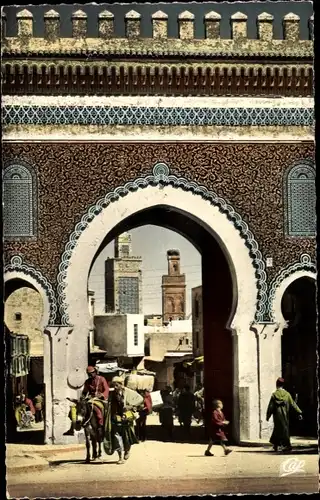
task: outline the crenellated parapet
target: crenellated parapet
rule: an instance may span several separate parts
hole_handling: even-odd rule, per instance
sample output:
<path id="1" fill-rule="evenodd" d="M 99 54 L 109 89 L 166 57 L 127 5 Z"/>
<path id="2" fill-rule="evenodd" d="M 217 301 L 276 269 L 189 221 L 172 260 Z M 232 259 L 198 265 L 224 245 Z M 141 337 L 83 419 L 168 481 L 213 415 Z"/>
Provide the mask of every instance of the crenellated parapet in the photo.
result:
<path id="1" fill-rule="evenodd" d="M 115 30 L 115 15 L 107 10 L 101 11 L 97 16 L 98 36 L 92 38 L 88 34 L 88 16 L 84 10 L 78 10 L 72 13 L 71 18 L 72 32 L 70 37 L 63 36 L 61 32 L 61 17 L 58 11 L 51 9 L 44 13 L 44 37 L 34 37 L 34 15 L 26 8 L 16 13 L 17 29 L 15 36 L 6 36 L 5 24 L 7 17 L 3 14 L 2 19 L 5 42 L 3 55 L 23 54 L 34 55 L 45 55 L 89 54 L 98 55 L 108 54 L 129 55 L 187 55 L 212 57 L 217 56 L 234 56 L 301 57 L 299 58 L 312 57 L 313 18 L 309 23 L 309 41 L 300 38 L 300 17 L 293 13 L 289 13 L 284 16 L 282 22 L 282 39 L 275 38 L 273 34 L 274 16 L 266 12 L 259 14 L 256 19 L 256 38 L 249 38 L 248 33 L 248 16 L 240 11 L 231 15 L 229 21 L 231 38 L 221 38 L 220 30 L 222 19 L 218 12 L 210 11 L 203 16 L 205 38 L 195 37 L 195 15 L 186 9 L 177 15 L 178 37 L 168 36 L 168 15 L 160 10 L 154 12 L 148 22 L 152 24 L 152 36 L 148 37 L 142 34 L 142 15 L 133 9 L 124 14 L 125 36 L 119 37 Z"/>
<path id="2" fill-rule="evenodd" d="M 175 12 L 176 28 L 172 36 L 172 14 L 168 14 L 168 4 L 161 4 L 161 11 L 155 7 L 154 12 L 146 15 L 134 9 L 123 11 L 119 20 L 119 12 L 113 11 L 112 5 L 96 10 L 95 25 L 84 7 L 70 10 L 69 20 L 62 20 L 58 5 L 44 12 L 42 36 L 35 36 L 35 22 L 41 25 L 30 10 L 23 9 L 16 12 L 16 25 L 10 24 L 10 37 L 6 28 L 6 15 L 2 12 L 3 93 L 8 94 L 88 94 L 120 94 L 211 95 L 276 95 L 311 96 L 313 92 L 313 17 L 300 19 L 296 14 L 289 12 L 283 16 L 281 38 L 275 26 L 275 16 L 265 11 L 256 16 L 255 38 L 252 37 L 252 19 L 239 9 L 231 14 L 228 20 L 230 33 L 226 39 L 225 20 L 219 12 L 218 4 L 208 5 L 207 11 L 202 14 L 202 37 L 199 36 L 199 16 L 190 2 L 190 8 Z M 119 34 L 119 25 L 124 27 Z M 306 25 L 309 36 L 306 40 Z M 94 37 L 91 30 L 95 26 Z"/>

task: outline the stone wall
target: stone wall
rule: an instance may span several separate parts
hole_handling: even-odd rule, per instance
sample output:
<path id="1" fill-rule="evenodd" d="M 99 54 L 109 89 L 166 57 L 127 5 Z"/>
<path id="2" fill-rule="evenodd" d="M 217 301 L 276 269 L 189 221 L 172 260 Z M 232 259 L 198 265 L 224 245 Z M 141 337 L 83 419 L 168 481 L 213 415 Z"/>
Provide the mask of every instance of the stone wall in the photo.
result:
<path id="1" fill-rule="evenodd" d="M 31 356 L 43 356 L 43 333 L 40 325 L 44 310 L 43 300 L 38 292 L 28 287 L 23 287 L 14 291 L 8 298 L 5 303 L 4 312 L 4 321 L 9 330 L 14 333 L 28 335 L 30 342 L 30 352 Z"/>

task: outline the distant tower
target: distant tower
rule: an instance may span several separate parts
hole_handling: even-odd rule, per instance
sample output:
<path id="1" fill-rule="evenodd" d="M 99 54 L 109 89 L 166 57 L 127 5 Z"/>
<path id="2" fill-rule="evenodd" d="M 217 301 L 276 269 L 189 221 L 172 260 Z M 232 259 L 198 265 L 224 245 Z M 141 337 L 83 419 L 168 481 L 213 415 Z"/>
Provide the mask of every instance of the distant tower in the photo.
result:
<path id="1" fill-rule="evenodd" d="M 127 232 L 126 232 L 116 237 L 116 238 L 114 242 L 114 253 L 115 258 L 126 258 L 131 256 L 132 252 L 132 243 L 131 234 Z"/>
<path id="2" fill-rule="evenodd" d="M 167 250 L 168 270 L 168 275 L 162 275 L 162 306 L 163 322 L 167 322 L 171 320 L 185 319 L 186 299 L 186 289 L 185 274 L 180 274 L 180 254 L 179 250 Z"/>
<path id="3" fill-rule="evenodd" d="M 132 256 L 132 248 L 131 235 L 127 232 L 120 235 L 115 239 L 114 248 L 115 258 L 108 258 L 105 262 L 105 313 L 128 314 L 142 314 L 142 273 L 141 271 L 142 261 L 141 257 L 136 257 Z"/>

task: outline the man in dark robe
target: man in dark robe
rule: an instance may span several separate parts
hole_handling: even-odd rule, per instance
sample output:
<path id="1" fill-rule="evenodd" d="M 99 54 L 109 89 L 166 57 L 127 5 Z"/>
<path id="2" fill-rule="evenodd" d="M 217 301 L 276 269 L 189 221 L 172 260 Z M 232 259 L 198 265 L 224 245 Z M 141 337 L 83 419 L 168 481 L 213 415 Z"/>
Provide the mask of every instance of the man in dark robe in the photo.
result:
<path id="1" fill-rule="evenodd" d="M 278 378 L 276 385 L 276 390 L 272 395 L 267 410 L 266 420 L 268 421 L 272 415 L 273 416 L 274 428 L 270 441 L 275 451 L 278 451 L 278 447 L 282 447 L 283 451 L 291 451 L 292 447 L 290 442 L 289 419 L 290 408 L 292 408 L 299 414 L 299 418 L 302 419 L 302 412 L 293 399 L 290 393 L 284 389 L 284 378 Z"/>
<path id="2" fill-rule="evenodd" d="M 180 395 L 178 400 L 179 422 L 183 426 L 185 430 L 188 435 L 190 434 L 192 418 L 195 408 L 195 399 L 194 395 L 191 391 L 190 385 L 185 385 L 185 386 Z"/>
<path id="3" fill-rule="evenodd" d="M 159 410 L 159 418 L 161 426 L 163 430 L 164 440 L 173 441 L 174 417 L 174 402 L 173 397 L 170 386 L 167 386 L 165 389 L 160 391 L 163 403 L 162 407 Z"/>
<path id="4" fill-rule="evenodd" d="M 84 386 L 82 393 L 83 397 L 90 396 L 93 401 L 93 410 L 96 415 L 100 433 L 103 434 L 103 428 L 104 424 L 103 411 L 100 406 L 101 405 L 94 404 L 94 400 L 98 399 L 105 402 L 108 398 L 109 392 L 109 387 L 107 382 L 105 378 L 97 374 L 97 368 L 88 365 L 87 369 L 88 379 L 85 381 Z M 76 422 L 76 414 L 75 407 L 71 407 L 71 428 L 63 435 L 74 435 L 74 430 Z"/>

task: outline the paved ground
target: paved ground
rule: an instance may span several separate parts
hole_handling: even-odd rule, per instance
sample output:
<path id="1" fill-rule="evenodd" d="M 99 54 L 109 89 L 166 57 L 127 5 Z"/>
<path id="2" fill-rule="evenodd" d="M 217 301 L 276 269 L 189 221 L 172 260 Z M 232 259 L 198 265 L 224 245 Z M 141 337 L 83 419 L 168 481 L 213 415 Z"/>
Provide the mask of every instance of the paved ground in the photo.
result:
<path id="1" fill-rule="evenodd" d="M 221 493 L 297 493 L 318 492 L 318 460 L 317 441 L 293 440 L 296 447 L 291 455 L 276 454 L 272 452 L 269 445 L 261 443 L 257 446 L 230 447 L 234 451 L 227 457 L 223 456 L 222 450 L 218 447 L 213 447 L 214 457 L 204 457 L 205 445 L 197 443 L 170 443 L 155 441 L 149 441 L 133 446 L 130 458 L 124 465 L 116 465 L 117 455 L 110 457 L 103 455 L 102 459 L 88 465 L 84 463 L 85 451 L 83 444 L 71 447 L 16 445 L 7 445 L 7 472 L 8 490 L 13 498 L 26 496 L 30 498 L 38 497 L 111 496 L 183 495 Z"/>
<path id="2" fill-rule="evenodd" d="M 7 478 L 9 491 L 12 497 L 40 497 L 98 496 L 149 495 L 175 495 L 242 492 L 240 493 L 278 493 L 303 492 L 310 493 L 318 491 L 318 463 L 317 450 L 301 449 L 288 456 L 274 453 L 263 447 L 257 448 L 243 448 L 233 447 L 233 452 L 228 457 L 224 457 L 218 448 L 214 449 L 215 457 L 204 457 L 204 447 L 198 444 L 165 443 L 150 441 L 133 446 L 129 460 L 123 466 L 116 465 L 117 455 L 110 457 L 104 455 L 101 459 L 88 465 L 84 463 L 85 449 L 82 447 L 76 451 L 60 452 L 47 457 L 50 467 L 46 470 L 20 471 L 19 475 L 8 472 Z M 291 471 L 290 475 L 279 476 Z"/>
<path id="3" fill-rule="evenodd" d="M 273 494 L 314 493 L 318 491 L 316 478 L 308 477 L 282 478 L 275 480 L 271 478 L 230 478 L 226 479 L 206 478 L 199 481 L 192 479 L 182 479 L 150 481 L 143 480 L 135 481 L 131 480 L 123 482 L 107 481 L 101 476 L 99 481 L 82 480 L 69 482 L 64 484 L 56 483 L 47 483 L 31 484 L 26 487 L 22 485 L 9 486 L 11 498 L 66 498 L 81 497 L 79 498 L 116 497 L 162 496 L 195 495 L 237 494 L 241 493 L 250 494 Z"/>

